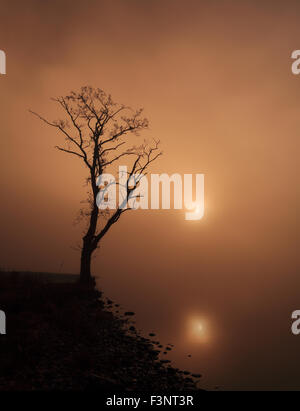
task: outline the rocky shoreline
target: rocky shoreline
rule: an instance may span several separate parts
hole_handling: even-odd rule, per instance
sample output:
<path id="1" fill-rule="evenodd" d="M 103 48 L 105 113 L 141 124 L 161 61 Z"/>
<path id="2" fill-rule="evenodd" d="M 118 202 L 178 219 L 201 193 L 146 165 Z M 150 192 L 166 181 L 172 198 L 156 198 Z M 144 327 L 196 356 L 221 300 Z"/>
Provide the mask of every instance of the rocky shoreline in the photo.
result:
<path id="1" fill-rule="evenodd" d="M 105 300 L 101 293 L 93 289 L 84 289 L 75 283 L 50 283 L 26 276 L 0 275 L 0 309 L 5 311 L 7 318 L 7 335 L 0 335 L 0 390 L 47 391 L 51 390 L 68 391 L 73 390 L 134 392 L 183 391 L 198 391 L 197 383 L 200 375 L 191 376 L 189 372 L 173 368 L 168 360 L 160 360 L 161 346 L 158 341 L 142 337 L 128 319 L 133 313 L 128 312 L 123 315 L 118 315 L 111 310 L 112 302 Z"/>

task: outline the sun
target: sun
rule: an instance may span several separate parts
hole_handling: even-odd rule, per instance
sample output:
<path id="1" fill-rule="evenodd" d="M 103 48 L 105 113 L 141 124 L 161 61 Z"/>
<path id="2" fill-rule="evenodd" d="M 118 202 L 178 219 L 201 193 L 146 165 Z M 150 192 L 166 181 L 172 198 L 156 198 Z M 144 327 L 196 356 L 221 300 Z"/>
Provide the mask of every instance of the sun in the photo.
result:
<path id="1" fill-rule="evenodd" d="M 185 220 L 200 220 L 203 218 L 204 214 L 204 203 L 200 204 L 199 203 L 191 210 L 193 211 L 187 211 L 185 214 Z"/>

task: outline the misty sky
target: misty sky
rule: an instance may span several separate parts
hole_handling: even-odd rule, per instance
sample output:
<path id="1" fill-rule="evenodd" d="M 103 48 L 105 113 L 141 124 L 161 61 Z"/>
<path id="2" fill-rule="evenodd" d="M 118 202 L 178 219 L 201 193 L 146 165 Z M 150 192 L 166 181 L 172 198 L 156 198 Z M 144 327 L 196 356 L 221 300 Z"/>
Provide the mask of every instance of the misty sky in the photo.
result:
<path id="1" fill-rule="evenodd" d="M 163 343 L 173 342 L 178 347 L 171 356 L 181 366 L 203 374 L 203 385 L 227 388 L 300 388 L 300 338 L 290 334 L 291 312 L 300 308 L 300 288 L 298 247 L 299 241 L 299 180 L 300 76 L 291 74 L 292 50 L 300 49 L 299 3 L 295 1 L 236 1 L 120 0 L 111 2 L 97 1 L 2 1 L 0 13 L 0 48 L 7 54 L 7 76 L 0 76 L 1 144 L 1 251 L 0 266 L 6 269 L 78 273 L 80 253 L 74 249 L 79 245 L 83 224 L 74 224 L 86 192 L 84 184 L 85 171 L 77 160 L 53 149 L 64 140 L 55 130 L 44 125 L 29 113 L 29 108 L 51 119 L 59 118 L 62 114 L 50 99 L 86 85 L 99 87 L 112 94 L 115 100 L 133 107 L 144 107 L 151 126 L 144 136 L 161 139 L 164 156 L 153 165 L 152 171 L 158 173 L 205 173 L 205 218 L 197 222 L 184 221 L 184 211 L 138 211 L 125 214 L 107 235 L 93 264 L 93 271 L 106 294 L 136 313 L 138 326 L 145 332 L 155 331 Z M 206 322 L 210 337 L 206 343 L 188 340 L 186 326 L 191 315 Z"/>

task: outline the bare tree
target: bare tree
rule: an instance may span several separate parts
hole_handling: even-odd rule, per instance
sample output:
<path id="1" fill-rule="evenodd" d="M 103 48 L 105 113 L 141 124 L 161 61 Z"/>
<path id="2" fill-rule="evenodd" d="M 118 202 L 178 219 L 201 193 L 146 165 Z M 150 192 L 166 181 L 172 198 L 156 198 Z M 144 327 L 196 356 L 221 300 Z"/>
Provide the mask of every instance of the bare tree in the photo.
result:
<path id="1" fill-rule="evenodd" d="M 88 197 L 87 228 L 82 240 L 80 274 L 80 282 L 86 284 L 92 282 L 91 269 L 91 256 L 99 246 L 102 239 L 109 230 L 119 219 L 122 214 L 131 208 L 121 208 L 120 204 L 115 210 L 99 210 L 96 199 L 101 188 L 97 184 L 98 177 L 108 172 L 107 169 L 115 166 L 120 159 L 125 157 L 128 161 L 133 157 L 125 181 L 126 205 L 140 182 L 136 179 L 132 185 L 132 176 L 137 175 L 146 175 L 148 166 L 162 154 L 159 150 L 159 142 L 155 141 L 150 145 L 145 142 L 139 146 L 131 144 L 133 135 L 139 135 L 140 131 L 148 128 L 148 120 L 142 116 L 142 109 L 135 111 L 126 106 L 115 103 L 103 90 L 90 87 L 82 87 L 79 92 L 72 91 L 69 95 L 52 99 L 64 110 L 65 119 L 49 121 L 35 112 L 31 112 L 47 124 L 57 129 L 65 138 L 65 145 L 55 147 L 61 151 L 77 157 L 83 164 L 87 170 L 87 181 L 89 188 Z"/>

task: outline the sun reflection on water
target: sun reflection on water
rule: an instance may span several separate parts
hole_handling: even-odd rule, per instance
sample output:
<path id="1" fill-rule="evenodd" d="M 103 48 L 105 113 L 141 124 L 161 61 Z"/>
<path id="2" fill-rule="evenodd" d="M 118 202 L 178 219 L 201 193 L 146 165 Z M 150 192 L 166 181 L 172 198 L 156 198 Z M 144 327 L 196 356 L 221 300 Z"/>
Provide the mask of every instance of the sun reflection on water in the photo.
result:
<path id="1" fill-rule="evenodd" d="M 207 320 L 204 318 L 200 316 L 193 315 L 188 318 L 186 327 L 187 341 L 193 343 L 205 343 L 209 342 L 211 337 L 210 328 Z"/>

